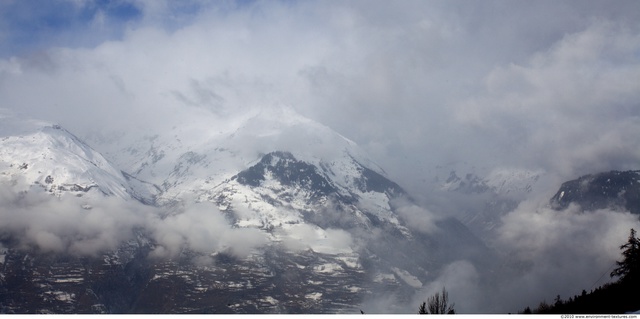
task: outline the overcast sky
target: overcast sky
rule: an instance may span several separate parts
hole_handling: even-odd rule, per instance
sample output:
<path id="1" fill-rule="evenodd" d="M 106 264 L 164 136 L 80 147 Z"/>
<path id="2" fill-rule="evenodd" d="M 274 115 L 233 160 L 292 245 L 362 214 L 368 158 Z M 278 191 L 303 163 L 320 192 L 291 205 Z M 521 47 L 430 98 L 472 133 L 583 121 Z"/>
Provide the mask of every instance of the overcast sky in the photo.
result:
<path id="1" fill-rule="evenodd" d="M 438 165 L 485 168 L 510 167 L 544 171 L 562 181 L 598 171 L 640 169 L 640 1 L 572 1 L 266 1 L 58 0 L 54 1 L 0 0 L 0 106 L 24 115 L 59 123 L 83 138 L 99 131 L 138 129 L 149 133 L 175 125 L 188 125 L 193 117 L 208 114 L 224 119 L 254 109 L 285 105 L 335 130 L 359 144 L 398 183 L 418 195 Z M 504 217 L 496 245 L 504 251 L 526 254 L 518 258 L 532 261 L 531 271 L 500 291 L 499 298 L 511 297 L 510 304 L 523 306 L 557 292 L 566 297 L 576 292 L 559 286 L 580 287 L 585 278 L 597 277 L 618 255 L 616 248 L 638 218 L 604 211 L 560 215 L 544 206 L 550 197 L 540 196 L 541 200 L 529 200 Z M 151 223 L 168 250 L 155 253 L 169 255 L 185 229 L 170 228 L 141 213 L 113 223 L 102 238 L 118 230 L 122 223 Z M 461 291 L 483 295 L 446 273 L 425 290 L 438 291 L 443 283 L 455 294 Z M 463 260 L 447 267 L 454 274 L 465 273 L 472 283 L 476 275 L 474 267 Z M 174 222 L 180 225 L 204 220 L 198 205 Z M 32 218 L 27 213 L 10 221 L 24 230 Z M 65 224 L 47 223 L 49 233 L 65 230 Z M 72 249 L 81 250 L 103 244 L 98 240 Z M 528 296 L 517 295 L 523 284 L 530 287 Z M 261 245 L 263 239 L 256 235 L 249 247 Z M 109 211 L 96 209 L 97 217 Z M 33 238 L 51 243 L 50 238 Z M 551 288 L 539 283 L 555 283 Z"/>
<path id="2" fill-rule="evenodd" d="M 284 104 L 330 127 L 361 145 L 400 184 L 416 192 L 436 165 L 455 163 L 488 168 L 504 166 L 544 170 L 566 180 L 593 171 L 636 168 L 640 155 L 640 12 L 638 1 L 213 1 L 59 1 L 0 1 L 0 92 L 2 107 L 63 124 L 82 137 L 89 130 L 120 125 L 146 117 L 160 127 L 195 109 L 225 116 L 249 108 Z"/>

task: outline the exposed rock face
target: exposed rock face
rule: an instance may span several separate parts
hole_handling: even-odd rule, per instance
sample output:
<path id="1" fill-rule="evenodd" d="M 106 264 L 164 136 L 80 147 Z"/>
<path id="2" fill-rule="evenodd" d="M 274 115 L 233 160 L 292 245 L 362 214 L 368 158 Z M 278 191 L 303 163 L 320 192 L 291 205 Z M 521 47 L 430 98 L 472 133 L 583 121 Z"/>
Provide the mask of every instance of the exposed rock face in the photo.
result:
<path id="1" fill-rule="evenodd" d="M 563 183 L 559 190 L 550 200 L 552 207 L 559 210 L 568 207 L 570 203 L 576 203 L 586 210 L 593 210 L 607 208 L 611 208 L 621 210 L 626 210 L 634 214 L 640 214 L 640 171 L 611 171 L 586 175 L 574 180 Z"/>

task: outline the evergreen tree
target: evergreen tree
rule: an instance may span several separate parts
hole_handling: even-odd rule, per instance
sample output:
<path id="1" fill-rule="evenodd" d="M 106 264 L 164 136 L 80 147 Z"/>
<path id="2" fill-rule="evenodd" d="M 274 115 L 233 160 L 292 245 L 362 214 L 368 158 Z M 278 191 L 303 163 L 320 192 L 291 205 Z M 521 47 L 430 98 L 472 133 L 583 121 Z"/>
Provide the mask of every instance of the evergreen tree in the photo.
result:
<path id="1" fill-rule="evenodd" d="M 560 296 L 561 295 L 557 295 L 556 299 L 554 299 L 554 307 L 558 307 L 562 306 L 564 302 L 562 300 Z"/>
<path id="2" fill-rule="evenodd" d="M 549 304 L 548 305 L 544 299 L 538 306 L 538 307 L 535 312 L 539 314 L 542 314 L 547 313 L 551 310 L 551 306 Z"/>
<path id="3" fill-rule="evenodd" d="M 619 247 L 622 250 L 623 260 L 616 262 L 618 267 L 611 272 L 610 277 L 620 277 L 620 280 L 637 279 L 640 274 L 640 239 L 636 237 L 636 232 L 632 227 L 627 243 Z"/>
<path id="4" fill-rule="evenodd" d="M 418 314 L 428 314 L 428 312 L 426 306 L 426 302 L 422 302 L 420 306 L 419 305 L 419 309 Z"/>

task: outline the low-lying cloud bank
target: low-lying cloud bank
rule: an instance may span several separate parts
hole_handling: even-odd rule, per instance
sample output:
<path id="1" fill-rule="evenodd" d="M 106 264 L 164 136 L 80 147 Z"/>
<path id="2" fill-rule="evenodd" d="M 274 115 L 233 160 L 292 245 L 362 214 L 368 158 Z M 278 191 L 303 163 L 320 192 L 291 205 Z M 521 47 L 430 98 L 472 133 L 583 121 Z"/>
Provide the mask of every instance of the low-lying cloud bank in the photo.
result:
<path id="1" fill-rule="evenodd" d="M 494 248 L 501 252 L 502 266 L 493 282 L 487 283 L 480 280 L 460 280 L 465 276 L 472 276 L 474 272 L 474 264 L 463 268 L 458 265 L 459 270 L 456 276 L 448 275 L 447 267 L 438 280 L 430 285 L 431 289 L 426 289 L 423 299 L 436 292 L 444 285 L 450 292 L 450 299 L 458 303 L 460 310 L 504 313 L 521 311 L 528 306 L 535 308 L 542 300 L 551 304 L 558 294 L 564 299 L 580 294 L 583 289 L 589 291 L 612 280 L 609 275 L 615 266 L 615 261 L 622 259 L 620 245 L 626 242 L 630 228 L 640 229 L 640 221 L 637 215 L 609 210 L 583 211 L 577 206 L 573 205 L 563 211 L 556 211 L 548 207 L 547 202 L 525 201 L 519 207 L 502 218 L 503 225 L 497 230 L 497 239 L 494 244 Z"/>
<path id="2" fill-rule="evenodd" d="M 503 218 L 504 223 L 498 231 L 499 236 L 496 245 L 508 257 L 507 261 L 520 264 L 512 279 L 503 281 L 499 288 L 501 299 L 494 302 L 518 306 L 520 311 L 526 306 L 536 307 L 538 303 L 544 300 L 551 303 L 558 294 L 564 299 L 579 294 L 584 289 L 588 291 L 612 280 L 609 275 L 615 266 L 615 261 L 622 259 L 620 246 L 626 242 L 631 228 L 638 229 L 640 225 L 640 220 L 637 215 L 609 210 L 583 211 L 575 204 L 563 211 L 556 211 L 548 207 L 546 203 L 542 204 L 532 201 L 525 201 L 515 210 Z"/>
<path id="3" fill-rule="evenodd" d="M 497 253 L 497 260 L 492 269 L 483 269 L 481 265 L 462 259 L 456 260 L 440 269 L 433 281 L 423 283 L 423 287 L 410 298 L 391 294 L 365 301 L 364 306 L 368 312 L 389 312 L 416 313 L 421 302 L 444 288 L 448 291 L 450 300 L 458 313 L 515 313 L 529 306 L 535 309 L 542 300 L 551 303 L 559 295 L 564 299 L 580 294 L 583 289 L 589 291 L 613 280 L 609 275 L 622 256 L 619 247 L 626 242 L 630 228 L 640 229 L 640 220 L 637 215 L 605 209 L 593 211 L 584 211 L 575 204 L 560 212 L 550 208 L 547 200 L 525 200 L 515 209 L 503 216 L 501 226 L 495 230 L 495 237 L 490 245 Z M 425 221 L 414 221 L 413 224 L 428 223 L 433 217 L 427 214 Z M 420 215 L 407 215 L 416 218 Z"/>
<path id="4" fill-rule="evenodd" d="M 558 295 L 565 299 L 579 293 L 584 289 L 588 291 L 610 280 L 609 273 L 621 257 L 619 246 L 625 242 L 630 228 L 640 229 L 640 221 L 636 215 L 608 210 L 582 211 L 578 206 L 572 205 L 564 211 L 555 211 L 544 201 L 527 200 L 502 218 L 502 226 L 497 229 L 493 247 L 499 252 L 499 269 L 489 270 L 494 273 L 493 278 L 482 278 L 487 272 L 471 262 L 463 259 L 454 261 L 444 267 L 411 298 L 398 301 L 397 296 L 385 296 L 385 300 L 365 301 L 366 312 L 414 312 L 422 301 L 445 287 L 458 312 L 465 313 L 492 312 L 501 313 L 518 311 L 544 300 L 550 302 Z M 118 247 L 123 242 L 136 239 L 137 230 L 143 230 L 156 245 L 149 257 L 162 258 L 177 257 L 185 248 L 206 255 L 223 252 L 242 258 L 268 243 L 267 234 L 256 228 L 234 228 L 212 203 L 187 203 L 181 208 L 171 211 L 113 197 L 104 197 L 92 200 L 89 207 L 83 198 L 68 196 L 56 197 L 33 188 L 31 192 L 17 192 L 10 185 L 0 184 L 0 201 L 3 205 L 0 215 L 0 237 L 7 246 L 36 249 L 43 252 L 68 253 L 74 255 L 96 255 Z M 350 250 L 354 239 L 346 231 L 330 229 L 323 230 L 300 225 L 283 232 L 283 247 L 293 251 L 311 249 L 330 252 L 336 249 Z M 428 233 L 435 216 L 417 207 L 404 207 L 400 214 Z M 206 258 L 197 262 L 212 261 Z M 421 221 L 419 215 L 427 219 Z"/>
<path id="5" fill-rule="evenodd" d="M 106 197 L 96 196 L 88 203 L 82 198 L 67 196 L 56 197 L 35 189 L 31 191 L 16 193 L 14 188 L 5 184 L 0 184 L 0 201 L 2 205 L 0 212 L 0 233 L 3 238 L 22 248 L 34 248 L 43 252 L 69 253 L 75 255 L 96 255 L 116 248 L 125 241 L 136 239 L 137 230 L 143 230 L 155 244 L 151 257 L 176 257 L 184 248 L 203 253 L 227 252 L 240 257 L 246 256 L 255 249 L 265 244 L 266 240 L 264 233 L 256 229 L 244 228 L 233 228 L 220 211 L 212 203 L 198 203 L 188 204 L 176 211 L 147 206 L 135 201 L 127 201 L 114 197 Z"/>

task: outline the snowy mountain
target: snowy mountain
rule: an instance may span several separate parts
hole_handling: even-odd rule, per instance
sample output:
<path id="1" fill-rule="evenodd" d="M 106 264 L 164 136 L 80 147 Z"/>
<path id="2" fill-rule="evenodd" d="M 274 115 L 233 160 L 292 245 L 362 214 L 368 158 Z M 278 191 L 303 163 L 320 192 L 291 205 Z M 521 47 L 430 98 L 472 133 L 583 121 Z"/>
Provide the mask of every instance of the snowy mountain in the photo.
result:
<path id="1" fill-rule="evenodd" d="M 467 173 L 464 178 L 459 177 L 455 171 L 451 171 L 448 177 L 444 183 L 439 187 L 443 190 L 448 191 L 454 191 L 463 193 L 468 194 L 478 193 L 483 193 L 487 192 L 491 190 L 485 181 L 476 175 L 471 173 Z"/>
<path id="2" fill-rule="evenodd" d="M 333 166 L 335 174 L 349 174 L 348 167 L 342 169 L 339 165 L 349 165 L 350 157 L 379 173 L 383 171 L 365 156 L 356 144 L 325 126 L 301 116 L 289 108 L 281 108 L 251 111 L 232 118 L 221 118 L 210 115 L 204 115 L 192 120 L 188 126 L 178 125 L 168 130 L 134 140 L 116 139 L 94 136 L 90 141 L 123 170 L 140 180 L 150 182 L 161 187 L 160 201 L 170 202 L 179 198 L 186 194 L 205 193 L 236 174 L 259 161 L 264 154 L 276 151 L 284 151 L 294 153 L 296 158 L 317 166 L 322 162 Z M 336 175 L 335 179 L 344 179 L 349 177 Z"/>
<path id="3" fill-rule="evenodd" d="M 516 168 L 500 167 L 489 170 L 482 170 L 471 167 L 456 167 L 466 173 L 460 175 L 456 169 L 444 165 L 438 167 L 436 182 L 433 188 L 438 197 L 445 198 L 448 203 L 454 202 L 454 210 L 450 213 L 459 219 L 476 234 L 486 240 L 490 241 L 496 227 L 500 227 L 502 217 L 507 213 L 515 209 L 520 202 L 528 197 L 538 183 L 545 175 L 545 171 Z M 444 172 L 449 168 L 448 175 Z"/>
<path id="4" fill-rule="evenodd" d="M 493 253 L 457 219 L 434 215 L 420 207 L 352 142 L 329 128 L 284 108 L 251 112 L 236 118 L 202 117 L 185 126 L 179 126 L 137 139 L 119 135 L 93 136 L 91 141 L 110 161 L 59 126 L 8 119 L 2 147 L 6 181 L 10 183 L 22 174 L 35 187 L 42 187 L 61 196 L 67 192 L 95 191 L 125 199 L 136 198 L 158 212 L 136 220 L 139 224 L 117 250 L 95 252 L 99 257 L 41 254 L 36 250 L 19 249 L 4 241 L 0 292 L 10 296 L 1 306 L 8 312 L 145 312 L 186 313 L 353 312 L 366 300 L 394 297 L 404 301 L 437 276 L 446 264 L 460 260 L 468 260 L 479 266 L 491 263 Z M 186 210 L 193 202 L 210 203 L 193 212 Z M 239 253 L 237 247 L 252 240 L 261 244 L 249 245 Z M 68 188 L 70 184 L 83 186 L 79 190 Z M 25 289 L 13 290 L 15 285 L 24 285 Z M 484 272 L 490 267 L 479 267 L 478 272 Z"/>
<path id="5" fill-rule="evenodd" d="M 0 114 L 0 181 L 10 184 L 22 191 L 34 188 L 40 188 L 45 191 L 59 196 L 68 193 L 79 196 L 99 194 L 129 199 L 133 196 L 140 197 L 130 186 L 123 174 L 110 163 L 100 154 L 61 126 L 40 121 L 19 118 L 8 114 Z"/>
<path id="6" fill-rule="evenodd" d="M 333 163 L 320 162 L 318 166 L 299 160 L 292 153 L 277 151 L 263 156 L 259 162 L 234 176 L 213 189 L 202 193 L 206 199 L 217 203 L 222 210 L 230 211 L 239 206 L 245 206 L 252 214 L 242 216 L 243 220 L 235 222 L 239 225 L 253 225 L 263 228 L 273 227 L 274 223 L 297 224 L 312 220 L 328 225 L 329 220 L 323 216 L 315 219 L 313 215 L 331 207 L 348 211 L 341 218 L 357 224 L 369 225 L 373 221 L 390 223 L 407 232 L 399 223 L 398 218 L 392 211 L 389 203 L 392 198 L 403 195 L 403 190 L 397 185 L 376 172 L 365 167 L 347 155 L 342 163 Z"/>
<path id="7" fill-rule="evenodd" d="M 532 191 L 534 186 L 540 177 L 544 175 L 544 172 L 540 170 L 532 170 L 512 168 L 497 168 L 492 170 L 484 177 L 477 176 L 477 173 L 466 173 L 464 178 L 459 177 L 456 171 L 452 170 L 445 182 L 440 184 L 440 189 L 447 191 L 452 191 L 469 194 L 473 194 L 492 193 L 498 196 L 508 196 L 522 198 Z"/>

